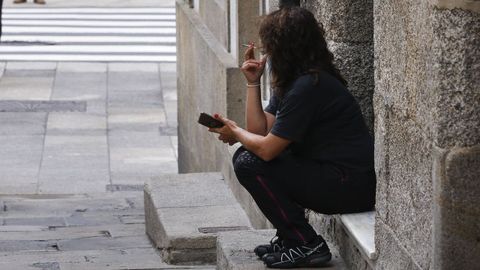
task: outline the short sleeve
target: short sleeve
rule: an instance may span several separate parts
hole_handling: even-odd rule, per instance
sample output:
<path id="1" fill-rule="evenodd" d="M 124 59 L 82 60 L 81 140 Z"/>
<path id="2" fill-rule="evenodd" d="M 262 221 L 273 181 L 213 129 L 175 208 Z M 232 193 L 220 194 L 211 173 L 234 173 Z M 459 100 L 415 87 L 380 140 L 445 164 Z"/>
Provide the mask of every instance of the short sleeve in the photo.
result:
<path id="1" fill-rule="evenodd" d="M 276 119 L 272 128 L 271 133 L 279 137 L 296 142 L 302 142 L 313 120 L 315 113 L 318 108 L 318 104 L 315 97 L 313 94 L 314 89 L 308 87 L 308 89 L 293 89 L 289 91 L 282 101 Z"/>
<path id="2" fill-rule="evenodd" d="M 273 95 L 272 95 L 269 101 L 269 104 L 265 107 L 264 111 L 269 113 L 275 116 L 277 112 L 279 101 L 277 97 Z"/>

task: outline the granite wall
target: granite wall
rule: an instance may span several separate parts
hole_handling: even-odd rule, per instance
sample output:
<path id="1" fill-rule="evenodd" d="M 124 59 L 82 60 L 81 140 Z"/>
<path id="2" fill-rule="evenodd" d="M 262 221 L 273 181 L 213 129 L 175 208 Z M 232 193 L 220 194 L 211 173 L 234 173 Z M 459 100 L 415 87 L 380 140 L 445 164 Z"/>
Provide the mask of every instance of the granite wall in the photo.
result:
<path id="1" fill-rule="evenodd" d="M 351 246 L 336 217 L 311 216 L 316 228 L 335 240 L 351 269 L 480 269 L 480 185 L 476 184 L 480 176 L 480 1 L 476 0 L 301 0 L 301 4 L 313 12 L 325 28 L 329 45 L 336 57 L 337 64 L 350 84 L 350 89 L 361 105 L 368 124 L 375 135 L 375 165 L 378 180 L 375 235 L 378 258 L 375 262 L 362 260 L 360 253 Z M 255 39 L 256 31 L 251 30 L 259 21 L 250 16 L 258 9 L 258 0 L 228 1 L 228 9 L 222 0 L 198 1 L 214 6 L 206 11 L 200 6 L 197 13 L 181 0 L 177 0 L 179 124 L 179 156 L 181 172 L 210 171 L 222 171 L 228 183 L 256 226 L 260 228 L 269 226 L 247 193 L 236 182 L 229 160 L 234 149 L 225 147 L 195 121 L 200 112 L 221 112 L 243 125 L 244 101 L 244 81 L 238 68 L 241 58 L 240 44 Z M 218 14 L 218 20 L 212 20 L 216 15 L 210 13 L 232 11 L 232 3 L 238 4 L 237 22 Z M 227 39 L 232 30 L 239 34 L 236 39 Z M 279 1 L 271 0 L 269 7 L 273 10 Z M 230 25 L 237 23 L 236 27 L 224 27 L 225 19 Z"/>
<path id="2" fill-rule="evenodd" d="M 373 0 L 338 0 L 334 1 L 328 0 L 302 0 L 301 5 L 314 13 L 318 21 L 323 25 L 330 50 L 334 53 L 337 66 L 349 84 L 349 89 L 360 104 L 363 113 L 367 124 L 371 131 L 373 131 L 373 113 L 372 98 L 374 89 L 373 54 Z"/>
<path id="3" fill-rule="evenodd" d="M 393 0 L 374 0 L 375 86 L 374 104 L 375 116 L 375 144 L 376 170 L 378 179 L 377 194 L 376 247 L 378 252 L 377 269 L 480 269 L 480 247 L 478 218 L 480 214 L 480 189 L 477 182 L 480 177 L 480 150 L 480 14 L 468 9 L 451 6 L 445 10 L 446 2 L 458 3 L 463 1 Z"/>

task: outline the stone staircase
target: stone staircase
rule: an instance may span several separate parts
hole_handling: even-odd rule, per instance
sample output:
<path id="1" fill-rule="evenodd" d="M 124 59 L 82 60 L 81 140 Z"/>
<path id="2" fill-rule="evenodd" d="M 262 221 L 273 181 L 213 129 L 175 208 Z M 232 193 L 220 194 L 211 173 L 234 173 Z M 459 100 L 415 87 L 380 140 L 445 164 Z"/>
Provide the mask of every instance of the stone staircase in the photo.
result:
<path id="1" fill-rule="evenodd" d="M 146 183 L 144 192 L 145 196 L 146 230 L 149 237 L 160 251 L 164 260 L 172 264 L 217 264 L 217 269 L 240 270 L 266 269 L 262 262 L 256 258 L 253 249 L 256 245 L 267 243 L 274 235 L 274 230 L 259 229 L 264 226 L 252 226 L 252 217 L 241 206 L 253 207 L 251 202 L 238 200 L 238 187 L 231 187 L 229 181 L 220 173 L 194 173 L 190 174 L 168 175 L 155 178 Z M 374 269 L 375 251 L 373 239 L 373 228 L 374 216 L 373 212 L 334 216 L 331 220 L 340 239 L 328 239 L 333 253 L 333 258 L 331 262 L 325 269 Z M 312 216 L 312 222 L 319 227 L 321 221 Z M 266 224 L 266 221 L 261 221 L 256 224 Z"/>

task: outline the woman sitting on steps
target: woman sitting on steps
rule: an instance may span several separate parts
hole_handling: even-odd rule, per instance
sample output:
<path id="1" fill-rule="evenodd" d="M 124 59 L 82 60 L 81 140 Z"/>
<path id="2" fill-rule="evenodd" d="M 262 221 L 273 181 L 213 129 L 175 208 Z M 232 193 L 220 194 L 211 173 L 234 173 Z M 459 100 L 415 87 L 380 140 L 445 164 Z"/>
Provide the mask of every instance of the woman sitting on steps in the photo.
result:
<path id="1" fill-rule="evenodd" d="M 327 47 L 323 29 L 308 10 L 298 7 L 286 7 L 267 15 L 260 26 L 260 36 L 265 56 L 261 59 L 254 59 L 255 46 L 251 44 L 245 54 L 245 61 L 241 68 L 247 81 L 246 118 L 246 129 L 239 128 L 235 122 L 218 115 L 215 117 L 224 123 L 225 127 L 209 130 L 220 134 L 219 139 L 226 143 L 232 144 L 239 142 L 243 145 L 235 154 L 233 160 L 235 172 L 239 181 L 248 191 L 264 214 L 277 230 L 276 236 L 269 244 L 256 247 L 254 251 L 269 268 L 283 268 L 322 266 L 332 259 L 326 241 L 317 234 L 305 217 L 305 208 L 324 214 L 350 213 L 372 210 L 374 206 L 376 180 L 374 170 L 373 140 L 366 126 L 358 104 L 346 87 L 346 82 L 333 63 L 333 56 Z M 270 63 L 273 95 L 264 111 L 261 105 L 260 81 L 267 59 Z"/>

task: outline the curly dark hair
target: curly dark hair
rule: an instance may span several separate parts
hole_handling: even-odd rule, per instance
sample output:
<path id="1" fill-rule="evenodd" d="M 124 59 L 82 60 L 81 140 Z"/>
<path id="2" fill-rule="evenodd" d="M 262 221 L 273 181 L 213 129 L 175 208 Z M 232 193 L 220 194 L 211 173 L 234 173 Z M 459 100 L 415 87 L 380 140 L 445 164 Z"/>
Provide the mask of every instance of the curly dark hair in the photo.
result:
<path id="1" fill-rule="evenodd" d="M 336 78 L 346 86 L 347 83 L 333 63 L 334 58 L 327 46 L 322 25 L 316 20 L 313 14 L 304 8 L 292 6 L 287 6 L 271 13 L 264 18 L 261 24 L 259 34 L 263 45 L 264 53 L 270 58 L 270 70 L 272 77 L 272 87 L 276 95 L 283 96 L 288 89 L 285 89 L 299 76 L 309 73 L 318 74 L 323 71 L 327 72 Z"/>

